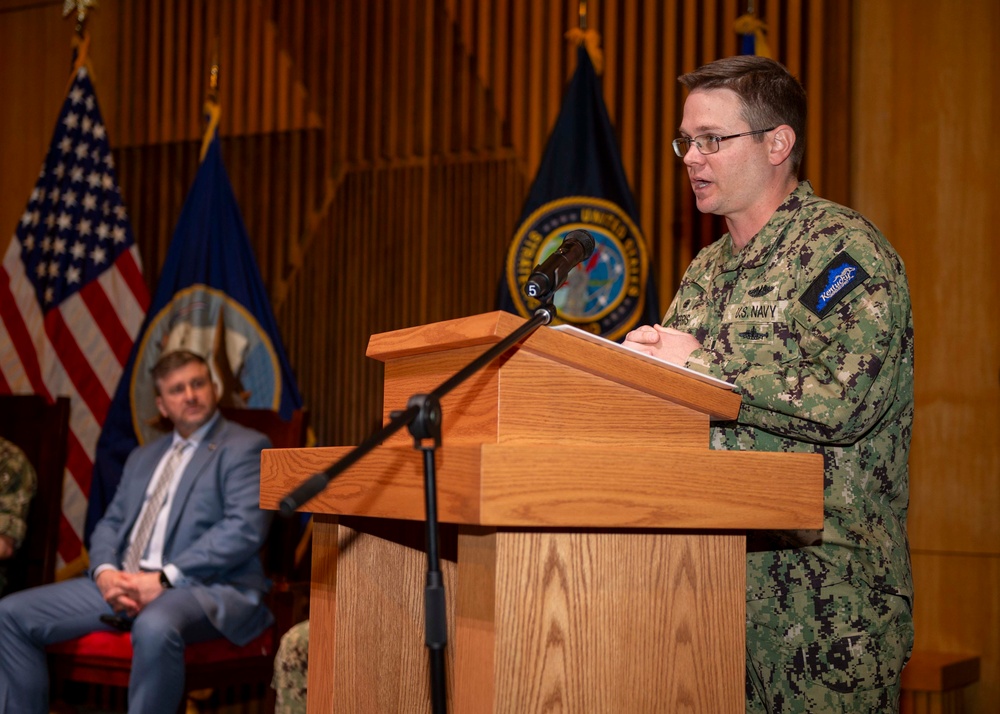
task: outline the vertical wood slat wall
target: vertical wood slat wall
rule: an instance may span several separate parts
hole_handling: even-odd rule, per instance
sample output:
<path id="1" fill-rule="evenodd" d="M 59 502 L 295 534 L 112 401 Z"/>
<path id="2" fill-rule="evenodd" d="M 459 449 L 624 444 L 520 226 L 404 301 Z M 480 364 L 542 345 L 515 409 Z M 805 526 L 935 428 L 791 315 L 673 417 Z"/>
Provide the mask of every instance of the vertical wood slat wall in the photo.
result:
<path id="1" fill-rule="evenodd" d="M 917 650 L 978 654 L 981 658 L 981 681 L 954 694 L 958 702 L 936 703 L 938 711 L 993 712 L 1000 710 L 1000 519 L 1000 349 L 996 304 L 1000 303 L 1000 252 L 996 237 L 996 207 L 1000 194 L 1000 148 L 995 135 L 1000 101 L 1000 5 L 989 0 L 967 0 L 947 6 L 933 0 L 881 3 L 856 1 L 853 51 L 857 73 L 852 152 L 852 203 L 883 230 L 906 263 L 915 328 L 915 412 L 910 464 L 910 504 L 908 526 L 915 590 L 914 619 Z"/>
<path id="2" fill-rule="evenodd" d="M 167 0 L 157 3 L 105 0 L 90 22 L 98 93 L 118 161 L 119 176 L 151 287 L 155 285 L 183 200 L 196 172 L 209 63 L 215 55 L 221 64 L 222 153 L 320 443 L 357 443 L 381 413 L 378 367 L 362 356 L 371 333 L 493 309 L 495 290 L 519 213 L 575 64 L 575 48 L 563 35 L 578 24 L 578 0 L 330 0 Z M 605 95 L 652 259 L 662 308 L 695 249 L 722 234 L 720 222 L 697 215 L 680 163 L 670 149 L 684 101 L 676 77 L 704 62 L 736 52 L 735 18 L 746 9 L 743 0 L 588 0 L 588 25 L 602 37 Z M 772 47 L 808 84 L 832 72 L 846 77 L 847 52 L 839 58 L 829 49 L 849 42 L 844 32 L 847 4 L 820 0 L 757 0 L 757 13 L 770 24 Z M 846 127 L 826 111 L 810 123 L 810 144 L 846 144 L 846 135 L 828 135 L 826 126 Z M 847 176 L 846 151 L 832 168 L 807 155 L 806 170 L 821 191 L 829 175 Z M 843 88 L 812 87 L 813 96 Z"/>

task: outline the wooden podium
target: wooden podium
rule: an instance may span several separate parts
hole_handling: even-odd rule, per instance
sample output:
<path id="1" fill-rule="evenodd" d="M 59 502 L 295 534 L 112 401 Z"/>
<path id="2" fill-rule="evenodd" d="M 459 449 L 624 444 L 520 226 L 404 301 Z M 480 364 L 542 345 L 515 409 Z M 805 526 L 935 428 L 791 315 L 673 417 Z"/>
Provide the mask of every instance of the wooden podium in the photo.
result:
<path id="1" fill-rule="evenodd" d="M 699 712 L 721 714 L 744 712 L 745 598 L 745 529 L 799 529 L 823 527 L 822 457 L 812 454 L 710 451 L 709 419 L 734 419 L 741 397 L 727 389 L 615 347 L 544 326 L 442 399 L 443 443 L 436 456 L 442 568 L 447 595 L 448 639 L 446 658 L 449 711 L 461 714 L 484 712 Z M 303 509 L 315 513 L 308 712 L 430 712 L 429 657 L 423 640 L 423 593 L 426 570 L 422 457 L 405 428 L 334 480 Z M 525 321 L 508 313 L 496 312 L 372 336 L 367 354 L 385 362 L 385 412 L 403 408 L 411 394 L 429 392 Z M 261 506 L 274 509 L 291 489 L 350 451 L 348 447 L 264 451 L 262 458 Z"/>

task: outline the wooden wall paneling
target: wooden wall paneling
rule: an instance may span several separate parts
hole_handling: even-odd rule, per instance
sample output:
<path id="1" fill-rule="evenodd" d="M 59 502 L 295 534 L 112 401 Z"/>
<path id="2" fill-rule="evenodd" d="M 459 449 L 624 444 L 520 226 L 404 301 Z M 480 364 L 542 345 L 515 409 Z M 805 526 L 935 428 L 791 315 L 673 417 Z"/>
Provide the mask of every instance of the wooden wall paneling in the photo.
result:
<path id="1" fill-rule="evenodd" d="M 802 14 L 803 10 L 801 0 L 785 0 L 785 12 L 780 16 L 784 23 L 781 34 L 784 46 L 781 56 L 785 58 L 785 65 L 793 75 L 803 80 L 804 78 L 803 72 L 804 66 L 802 40 Z"/>
<path id="2" fill-rule="evenodd" d="M 542 146 L 543 150 L 549 134 L 559 114 L 565 87 L 568 80 L 567 67 L 564 63 L 567 42 L 563 39 L 564 26 L 564 8 L 557 2 L 541 4 L 549 9 L 544 25 L 546 36 L 539 46 L 539 74 L 543 74 L 545 81 L 543 100 L 545 108 L 545 115 L 548 119 L 548 130 L 544 131 L 542 138 Z"/>
<path id="3" fill-rule="evenodd" d="M 507 89 L 509 126 L 509 141 L 511 146 L 522 147 L 526 146 L 525 137 L 526 117 L 528 113 L 527 100 L 527 79 L 531 70 L 528 49 L 531 40 L 526 38 L 525 17 L 529 0 L 509 0 L 512 7 L 509 84 Z M 527 172 L 530 165 L 530 158 L 526 152 L 520 152 Z"/>
<path id="4" fill-rule="evenodd" d="M 438 110 L 430 118 L 434 132 L 431 153 L 437 155 L 447 155 L 455 151 L 458 144 L 455 134 L 458 130 L 454 108 L 457 69 L 455 65 L 455 34 L 451 19 L 447 14 L 437 11 L 434 15 L 434 42 L 425 48 L 427 53 L 425 59 L 428 65 L 433 68 L 431 84 L 434 90 L 433 104 Z"/>
<path id="5" fill-rule="evenodd" d="M 724 0 L 721 4 L 720 39 L 721 52 L 719 56 L 732 56 L 737 54 L 739 50 L 738 43 L 739 38 L 734 28 L 736 19 L 747 11 L 745 0 Z"/>
<path id="6" fill-rule="evenodd" d="M 474 38 L 471 22 L 473 12 L 465 12 L 460 15 L 462 20 L 461 33 L 456 38 L 453 57 L 455 68 L 456 99 L 455 103 L 456 115 L 456 151 L 474 151 L 480 149 L 481 123 L 482 117 L 476 114 L 476 87 L 479 83 L 472 54 L 470 52 L 471 43 Z"/>
<path id="7" fill-rule="evenodd" d="M 174 140 L 177 135 L 176 130 L 177 124 L 175 114 L 177 107 L 175 99 L 182 83 L 186 84 L 186 77 L 181 76 L 184 69 L 181 58 L 184 53 L 187 38 L 181 38 L 177 33 L 177 26 L 184 3 L 180 2 L 175 8 L 167 8 L 160 4 L 159 35 L 162 45 L 162 71 L 157 72 L 156 81 L 159 86 L 160 112 L 158 119 L 158 130 L 160 134 L 160 141 Z"/>
<path id="8" fill-rule="evenodd" d="M 548 106 L 545 100 L 545 71 L 543 50 L 546 38 L 544 31 L 544 3 L 532 2 L 529 6 L 526 19 L 528 43 L 524 50 L 527 60 L 528 81 L 524 100 L 528 121 L 523 146 L 529 175 L 534 175 L 540 163 L 545 142 L 555 117 L 549 115 L 544 111 Z"/>
<path id="9" fill-rule="evenodd" d="M 261 165 L 259 175 L 264 178 L 262 182 L 269 190 L 265 193 L 257 193 L 265 187 L 255 185 L 248 195 L 257 197 L 266 212 L 257 231 L 254 242 L 259 263 L 262 259 L 267 262 L 268 279 L 266 283 L 273 290 L 280 278 L 286 257 L 286 246 L 288 238 L 287 228 L 294 198 L 291 192 L 291 164 L 288 151 L 290 136 L 289 132 L 266 134 L 263 138 L 265 146 L 259 158 Z"/>
<path id="10" fill-rule="evenodd" d="M 202 87 L 208 87 L 211 61 L 211 53 L 207 49 L 206 27 L 203 3 L 196 0 L 190 0 L 180 5 L 181 14 L 178 24 L 177 41 L 180 48 L 178 70 L 175 74 L 178 103 L 175 113 L 175 123 L 178 137 L 189 137 L 197 135 L 200 124 L 196 119 L 201 117 L 204 98 L 199 93 Z"/>
<path id="11" fill-rule="evenodd" d="M 916 385 L 917 412 L 911 468 L 911 536 L 914 547 L 1000 553 L 1000 521 L 982 516 L 1000 508 L 1000 442 L 985 435 L 1000 432 L 1000 415 L 996 407 L 1000 392 L 1000 333 L 982 327 L 996 323 L 991 306 L 1000 299 L 1000 288 L 994 278 L 1000 268 L 1000 258 L 992 232 L 992 211 L 1000 187 L 994 167 L 1000 163 L 1000 149 L 992 139 L 997 105 L 997 40 L 988 25 L 1000 20 L 1000 8 L 989 3 L 973 5 L 959 18 L 926 1 L 910 11 L 885 17 L 863 4 L 855 5 L 859 49 L 855 113 L 853 194 L 857 205 L 884 230 L 906 262 L 913 304 L 917 360 Z M 975 333 L 977 349 L 955 351 L 946 346 L 966 339 Z"/>
<path id="12" fill-rule="evenodd" d="M 662 112 L 655 123 L 658 145 L 658 168 L 656 179 L 648 181 L 649 188 L 645 195 L 654 194 L 651 199 L 656 209 L 655 220 L 642 226 L 652 251 L 653 259 L 650 265 L 651 274 L 656 281 L 662 314 L 667 305 L 677 279 L 675 251 L 681 242 L 676 218 L 677 194 L 680 187 L 681 166 L 670 144 L 676 136 L 679 113 L 680 88 L 675 78 L 680 75 L 678 59 L 680 55 L 679 49 L 683 43 L 679 41 L 679 4 L 672 7 L 665 7 L 659 25 L 659 31 L 662 38 L 662 57 L 657 61 L 662 69 L 656 90 Z M 639 210 L 646 210 L 645 200 L 641 200 Z"/>
<path id="13" fill-rule="evenodd" d="M 639 226 L 650 253 L 649 271 L 653 276 L 658 268 L 655 260 L 659 253 L 656 210 L 660 201 L 656 193 L 658 183 L 655 179 L 658 161 L 662 158 L 655 149 L 664 131 L 670 132 L 669 123 L 665 126 L 658 111 L 661 104 L 658 92 L 658 81 L 661 76 L 659 56 L 662 47 L 671 41 L 665 37 L 659 38 L 660 26 L 657 4 L 645 8 L 641 21 L 642 56 L 640 65 L 643 69 L 639 94 L 640 109 L 637 130 L 637 142 L 640 147 L 638 165 L 632 188 L 637 205 Z"/>
<path id="14" fill-rule="evenodd" d="M 73 28 L 53 17 L 52 7 L 10 8 L 0 6 L 0 63 L 3 92 L 6 99 L 0 106 L 0 136 L 9 138 L 0 144 L 0 158 L 4 167 L 0 175 L 0 248 L 4 253 L 24 210 L 38 176 L 62 104 L 69 79 L 71 52 L 70 46 Z M 104 101 L 104 93 L 98 88 L 98 102 Z M 13 67 L 32 68 L 31 72 L 21 70 L 13 71 Z M 108 111 L 102 102 L 102 112 Z"/>
<path id="15" fill-rule="evenodd" d="M 826 40 L 823 44 L 823 73 L 821 77 L 822 97 L 820 101 L 824 118 L 824 153 L 821 168 L 821 185 L 826 196 L 842 204 L 849 204 L 851 197 L 850 188 L 851 122 L 852 85 L 851 76 L 851 3 L 839 2 L 826 2 L 820 25 L 809 30 L 813 36 L 822 35 Z"/>
<path id="16" fill-rule="evenodd" d="M 694 246 L 700 245 L 701 221 L 697 216 L 692 192 L 686 181 L 686 172 L 682 165 L 678 170 L 678 175 L 684 178 L 679 189 L 680 201 L 678 210 L 680 221 L 679 238 L 675 245 L 676 258 L 674 264 L 676 275 L 665 276 L 659 288 L 669 297 L 676 288 L 684 271 L 694 256 Z M 700 64 L 694 39 L 697 35 L 696 15 L 698 6 L 697 0 L 683 0 L 682 19 L 680 24 L 681 52 L 681 59 L 678 76 L 694 69 Z M 682 91 L 678 101 L 674 133 L 683 115 L 683 102 L 687 95 Z M 665 296 L 665 302 L 671 298 Z"/>
<path id="17" fill-rule="evenodd" d="M 1000 187 L 995 168 L 1000 162 L 1000 149 L 993 140 L 1000 66 L 995 28 L 1000 24 L 1000 7 L 993 3 L 964 2 L 960 15 L 927 0 L 911 3 L 853 3 L 854 47 L 852 113 L 852 202 L 884 231 L 906 262 L 914 314 L 916 363 L 915 416 L 911 454 L 909 530 L 914 566 L 917 647 L 959 652 L 977 652 L 983 657 L 981 681 L 963 693 L 968 711 L 992 711 L 1000 699 L 1000 604 L 1000 525 L 994 515 L 1000 506 L 1000 409 L 1000 339 L 992 309 L 1000 297 L 996 276 L 1000 259 L 992 229 L 994 208 Z M 975 348 L 954 350 L 950 345 L 967 344 L 973 334 Z"/>
<path id="18" fill-rule="evenodd" d="M 498 129 L 505 126 L 509 126 L 510 84 L 509 58 L 512 46 L 510 39 L 509 7 L 510 3 L 498 3 L 493 3 L 492 27 L 494 40 L 489 85 L 492 91 L 493 101 L 499 120 Z M 509 132 L 502 132 L 497 137 L 497 143 L 509 146 L 511 138 Z"/>
<path id="19" fill-rule="evenodd" d="M 806 132 L 808 161 L 804 163 L 802 176 L 809 178 L 817 194 L 830 198 L 825 191 L 824 177 L 820 169 L 825 165 L 824 156 L 827 150 L 827 141 L 808 142 L 808 137 L 817 137 L 821 135 L 825 121 L 825 104 L 824 77 L 826 70 L 824 59 L 824 47 L 826 42 L 810 44 L 805 48 L 807 55 L 802 72 L 798 75 L 807 92 L 808 102 L 807 127 Z M 809 5 L 806 21 L 808 26 L 806 35 L 820 37 L 825 6 L 822 0 Z"/>
<path id="20" fill-rule="evenodd" d="M 641 76 L 637 46 L 639 45 L 642 34 L 639 27 L 638 9 L 634 1 L 625 2 L 623 10 L 622 37 L 626 40 L 622 43 L 620 56 L 621 68 L 618 75 L 633 80 L 621 82 L 621 101 L 617 132 L 620 153 L 622 157 L 626 177 L 635 177 L 639 157 L 636 154 L 638 126 L 640 118 L 637 108 L 638 95 L 636 79 Z M 634 187 L 634 179 L 629 184 Z"/>
<path id="21" fill-rule="evenodd" d="M 134 29 L 151 26 L 150 7 L 147 3 L 126 3 L 135 11 L 130 18 L 131 25 L 122 27 L 123 33 L 134 35 L 132 66 L 133 73 L 131 86 L 122 85 L 122 93 L 129 92 L 132 98 L 131 102 L 122 102 L 132 105 L 127 130 L 119 141 L 119 146 L 144 144 L 150 142 L 150 135 L 146 125 L 151 91 L 149 83 L 150 43 Z M 129 62 L 123 58 L 123 64 Z"/>
<path id="22" fill-rule="evenodd" d="M 386 26 L 387 33 L 386 52 L 385 106 L 384 119 L 381 123 L 382 134 L 380 141 L 385 157 L 390 158 L 401 157 L 399 135 L 400 99 L 404 92 L 403 82 L 405 77 L 402 57 L 403 39 L 403 31 L 396 15 L 403 9 L 393 7 L 392 16 Z"/>
<path id="23" fill-rule="evenodd" d="M 278 226 L 280 232 L 278 241 L 281 250 L 274 277 L 271 284 L 272 301 L 275 307 L 280 305 L 287 291 L 287 277 L 292 270 L 297 270 L 301 264 L 299 252 L 299 242 L 303 233 L 306 229 L 306 219 L 310 207 L 308 199 L 314 197 L 309 187 L 311 182 L 306 177 L 308 154 L 303 150 L 310 132 L 291 132 L 287 138 L 287 147 L 280 158 L 288 164 L 288 173 L 285 185 L 288 194 L 287 213 L 282 224 Z"/>
<path id="24" fill-rule="evenodd" d="M 699 56 L 699 65 L 712 61 L 720 57 L 719 49 L 717 43 L 719 31 L 717 12 L 717 5 L 713 3 L 704 3 L 699 14 L 700 33 Z"/>
<path id="25" fill-rule="evenodd" d="M 259 33 L 259 41 L 254 45 L 260 67 L 261 77 L 260 86 L 260 106 L 258 130 L 265 133 L 273 132 L 283 128 L 281 120 L 283 114 L 288 115 L 282 109 L 285 88 L 283 84 L 282 69 L 282 54 L 277 46 L 276 27 L 265 14 L 265 9 L 260 0 L 252 4 L 255 32 Z M 259 23 L 259 30 L 255 29 Z"/>
<path id="26" fill-rule="evenodd" d="M 589 28 L 597 30 L 600 34 L 602 47 L 604 51 L 604 72 L 602 76 L 602 87 L 606 105 L 612 125 L 617 126 L 620 109 L 618 97 L 618 81 L 621 65 L 618 57 L 621 38 L 619 24 L 620 2 L 630 2 L 634 0 L 602 0 L 595 8 L 588 1 Z"/>
<path id="27" fill-rule="evenodd" d="M 255 0 L 236 9 L 236 13 L 246 13 L 246 31 L 235 35 L 234 51 L 235 55 L 233 63 L 245 67 L 245 82 L 233 87 L 239 93 L 234 96 L 234 107 L 241 107 L 246 133 L 254 134 L 273 130 L 272 104 L 267 100 L 272 96 L 274 89 L 274 77 L 272 61 L 273 47 L 267 44 L 266 22 L 261 4 Z"/>
<path id="28" fill-rule="evenodd" d="M 917 596 L 914 625 L 916 638 L 915 649 L 955 653 L 974 653 L 980 656 L 981 680 L 961 691 L 962 712 L 992 712 L 1000 700 L 1000 590 L 1000 558 L 990 555 L 917 552 L 912 556 Z"/>
<path id="29" fill-rule="evenodd" d="M 187 137 L 203 137 L 206 124 L 204 107 L 210 86 L 210 73 L 213 62 L 217 61 L 221 64 L 224 56 L 222 52 L 222 34 L 220 30 L 221 21 L 218 10 L 219 4 L 210 0 L 197 0 L 198 13 L 194 17 L 199 18 L 200 32 L 193 34 L 191 42 L 192 50 L 199 61 L 192 64 L 194 72 L 188 79 L 192 98 L 188 120 Z M 231 76 L 239 69 L 235 66 L 221 67 L 217 95 L 222 100 L 226 95 L 226 88 L 233 84 Z M 201 49 L 194 49 L 197 41 Z"/>
<path id="30" fill-rule="evenodd" d="M 143 79 L 149 100 L 145 114 L 141 119 L 145 125 L 145 142 L 156 143 L 162 140 L 161 126 L 162 118 L 162 84 L 164 77 L 164 70 L 169 66 L 162 62 L 162 49 L 164 44 L 163 29 L 163 16 L 168 10 L 164 4 L 158 3 L 150 5 L 147 13 L 148 29 L 146 51 L 145 75 Z"/>
<path id="31" fill-rule="evenodd" d="M 385 146 L 383 128 L 385 115 L 383 100 L 397 88 L 393 79 L 387 76 L 385 58 L 392 48 L 387 46 L 386 1 L 371 3 L 370 34 L 372 40 L 369 63 L 370 67 L 369 83 L 372 89 L 368 95 L 370 105 L 365 111 L 366 121 L 371 125 L 367 134 L 366 157 L 369 161 L 378 162 L 387 157 L 384 150 Z"/>
<path id="32" fill-rule="evenodd" d="M 319 113 L 323 118 L 323 124 L 327 142 L 327 148 L 324 164 L 328 167 L 343 165 L 347 155 L 347 142 L 348 102 L 344 99 L 348 85 L 349 59 L 349 47 L 348 42 L 352 29 L 346 18 L 348 7 L 342 3 L 330 3 L 329 23 L 326 28 L 329 33 L 329 41 L 322 49 L 322 66 L 328 67 L 328 72 L 317 77 L 324 82 L 309 85 Z"/>
<path id="33" fill-rule="evenodd" d="M 368 118 L 365 112 L 369 79 L 368 72 L 370 35 L 369 30 L 369 13 L 370 5 L 367 3 L 353 4 L 352 10 L 355 15 L 353 19 L 355 32 L 348 40 L 355 54 L 347 60 L 350 64 L 349 84 L 351 88 L 350 96 L 344 98 L 349 107 L 348 124 L 345 128 L 351 139 L 348 145 L 348 159 L 357 164 L 368 158 L 365 152 L 367 145 L 367 131 Z"/>
<path id="34" fill-rule="evenodd" d="M 472 146 L 474 150 L 495 149 L 497 145 L 496 122 L 491 120 L 494 114 L 489 78 L 484 71 L 487 67 L 486 61 L 492 56 L 492 3 L 479 0 L 475 5 L 474 38 L 466 45 L 477 50 L 468 54 L 468 63 L 473 66 L 472 76 L 476 79 L 473 85 L 474 97 L 474 108 Z"/>
<path id="35" fill-rule="evenodd" d="M 420 85 L 417 80 L 419 68 L 412 58 L 416 55 L 417 39 L 413 19 L 417 10 L 411 3 L 403 3 L 399 9 L 400 33 L 393 39 L 398 45 L 394 70 L 399 79 L 398 91 L 399 97 L 391 100 L 389 120 L 394 122 L 393 133 L 393 141 L 389 153 L 404 160 L 414 155 L 415 140 L 414 135 L 414 121 L 419 103 L 417 95 Z"/>
<path id="36" fill-rule="evenodd" d="M 784 56 L 784 41 L 780 10 L 781 3 L 773 0 L 761 0 L 760 4 L 756 4 L 756 15 L 764 19 L 767 27 L 767 34 L 772 54 L 775 58 L 780 58 Z"/>

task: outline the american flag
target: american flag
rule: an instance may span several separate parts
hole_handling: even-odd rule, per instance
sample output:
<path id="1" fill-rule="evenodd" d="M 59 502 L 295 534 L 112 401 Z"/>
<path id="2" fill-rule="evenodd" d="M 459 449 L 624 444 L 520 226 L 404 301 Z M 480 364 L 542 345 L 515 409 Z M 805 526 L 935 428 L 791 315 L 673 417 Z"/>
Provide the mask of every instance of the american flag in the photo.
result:
<path id="1" fill-rule="evenodd" d="M 40 175 L 8 248 L 0 272 L 0 393 L 39 393 L 51 400 L 63 394 L 71 397 L 70 431 L 59 540 L 59 564 L 74 570 L 83 552 L 83 534 L 96 442 L 149 302 L 139 256 L 116 180 L 109 140 L 86 67 L 76 72 L 60 114 Z"/>

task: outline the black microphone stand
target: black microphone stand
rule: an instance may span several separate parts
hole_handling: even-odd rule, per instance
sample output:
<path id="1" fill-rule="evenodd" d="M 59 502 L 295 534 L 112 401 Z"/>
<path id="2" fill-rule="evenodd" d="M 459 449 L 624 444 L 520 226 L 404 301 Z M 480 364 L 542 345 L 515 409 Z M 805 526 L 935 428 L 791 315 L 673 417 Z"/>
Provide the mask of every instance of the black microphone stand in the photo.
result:
<path id="1" fill-rule="evenodd" d="M 540 327 L 550 323 L 555 316 L 555 308 L 548 293 L 544 303 L 536 309 L 532 318 L 457 372 L 430 393 L 410 396 L 406 409 L 391 412 L 389 422 L 324 471 L 314 475 L 283 498 L 280 503 L 280 513 L 288 518 L 300 507 L 323 490 L 330 481 L 405 425 L 414 438 L 414 448 L 423 451 L 428 565 L 425 588 L 425 644 L 429 650 L 432 711 L 436 714 L 445 714 L 447 710 L 444 654 L 447 641 L 447 627 L 445 594 L 439 560 L 435 455 L 441 443 L 442 415 L 440 401 L 446 394 Z"/>

